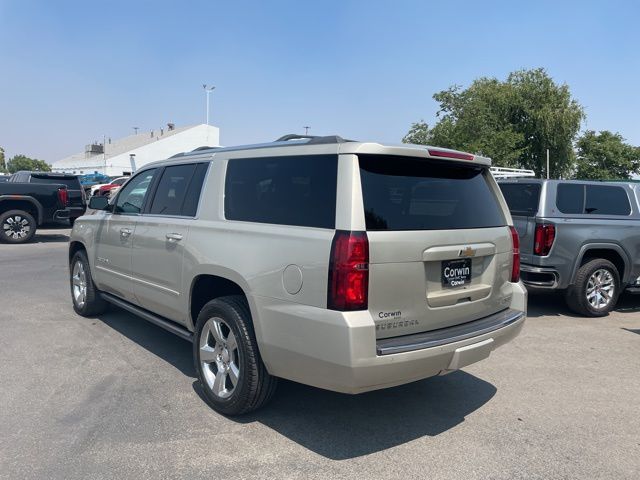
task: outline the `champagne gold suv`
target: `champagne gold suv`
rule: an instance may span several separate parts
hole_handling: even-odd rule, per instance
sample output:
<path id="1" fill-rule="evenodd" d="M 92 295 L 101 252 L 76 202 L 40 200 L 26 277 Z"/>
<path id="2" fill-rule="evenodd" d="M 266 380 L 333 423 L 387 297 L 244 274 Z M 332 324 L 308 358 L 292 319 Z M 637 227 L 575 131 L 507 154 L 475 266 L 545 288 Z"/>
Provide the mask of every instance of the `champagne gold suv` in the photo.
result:
<path id="1" fill-rule="evenodd" d="M 450 372 L 486 358 L 492 350 L 517 336 L 526 317 L 526 291 L 519 280 L 519 244 L 507 206 L 489 170 L 490 159 L 435 147 L 354 142 L 337 137 L 286 136 L 273 143 L 229 148 L 201 148 L 143 167 L 112 198 L 92 197 L 88 214 L 78 219 L 71 234 L 69 254 L 71 294 L 75 311 L 84 316 L 98 315 L 112 303 L 192 342 L 195 366 L 206 397 L 212 407 L 228 416 L 255 410 L 271 398 L 279 377 L 338 392 L 355 393 L 384 388 Z"/>

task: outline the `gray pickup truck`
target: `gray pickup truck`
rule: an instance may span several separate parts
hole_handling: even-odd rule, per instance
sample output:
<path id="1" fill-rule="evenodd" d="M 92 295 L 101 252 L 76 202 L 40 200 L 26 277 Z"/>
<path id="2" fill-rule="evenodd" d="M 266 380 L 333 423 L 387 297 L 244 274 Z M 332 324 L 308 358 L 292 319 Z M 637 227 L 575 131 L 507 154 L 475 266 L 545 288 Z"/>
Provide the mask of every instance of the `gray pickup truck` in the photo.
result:
<path id="1" fill-rule="evenodd" d="M 586 316 L 604 316 L 615 307 L 618 298 L 623 289 L 640 294 L 640 183 L 521 179 L 499 181 L 499 185 L 507 202 L 516 228 L 520 236 L 520 245 L 522 280 L 530 290 L 559 290 L 564 292 L 568 306 L 576 312 Z"/>

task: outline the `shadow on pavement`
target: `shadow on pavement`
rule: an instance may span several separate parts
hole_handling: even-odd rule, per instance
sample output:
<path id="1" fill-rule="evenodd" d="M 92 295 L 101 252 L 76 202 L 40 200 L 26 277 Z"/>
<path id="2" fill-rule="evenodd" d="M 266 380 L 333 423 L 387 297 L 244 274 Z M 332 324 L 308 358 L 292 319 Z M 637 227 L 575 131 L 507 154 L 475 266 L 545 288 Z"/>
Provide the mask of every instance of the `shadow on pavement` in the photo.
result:
<path id="1" fill-rule="evenodd" d="M 528 317 L 535 318 L 545 316 L 563 316 L 582 319 L 587 318 L 573 312 L 567 307 L 562 294 L 553 292 L 547 293 L 537 293 L 529 293 L 528 308 Z M 613 311 L 621 313 L 635 313 L 640 312 L 640 295 L 624 294 L 619 299 L 616 307 Z"/>
<path id="2" fill-rule="evenodd" d="M 195 378 L 196 374 L 194 369 L 191 344 L 177 336 L 141 318 L 115 307 L 110 307 L 109 311 L 96 318 L 102 322 L 176 368 L 188 377 Z"/>
<path id="3" fill-rule="evenodd" d="M 463 422 L 465 417 L 481 407 L 495 395 L 497 389 L 491 384 L 463 371 L 459 371 L 442 377 L 436 377 L 393 388 L 356 395 L 348 395 L 323 390 L 287 381 L 281 381 L 275 396 L 271 403 L 263 409 L 231 420 L 241 423 L 259 422 L 310 450 L 328 458 L 338 460 L 352 458 L 388 449 L 424 436 L 435 436 L 450 429 Z M 189 377 L 195 378 L 191 344 L 142 319 L 115 308 L 97 318 L 107 325 L 173 366 Z M 198 381 L 193 383 L 194 391 L 203 399 Z"/>
<path id="4" fill-rule="evenodd" d="M 30 243 L 65 243 L 69 242 L 69 236 L 64 234 L 51 234 L 43 233 L 39 230 L 37 230 L 35 235 L 33 239 Z"/>
<path id="5" fill-rule="evenodd" d="M 640 329 L 622 328 L 622 330 L 626 330 L 626 331 L 640 335 Z"/>
<path id="6" fill-rule="evenodd" d="M 436 377 L 393 388 L 355 395 L 341 394 L 286 381 L 280 383 L 275 397 L 269 405 L 261 410 L 232 420 L 242 423 L 259 422 L 315 453 L 334 460 L 342 460 L 361 456 L 385 450 L 425 436 L 436 436 L 463 422 L 465 417 L 481 407 L 495 395 L 497 389 L 491 384 L 463 371 L 458 371 L 443 377 Z"/>

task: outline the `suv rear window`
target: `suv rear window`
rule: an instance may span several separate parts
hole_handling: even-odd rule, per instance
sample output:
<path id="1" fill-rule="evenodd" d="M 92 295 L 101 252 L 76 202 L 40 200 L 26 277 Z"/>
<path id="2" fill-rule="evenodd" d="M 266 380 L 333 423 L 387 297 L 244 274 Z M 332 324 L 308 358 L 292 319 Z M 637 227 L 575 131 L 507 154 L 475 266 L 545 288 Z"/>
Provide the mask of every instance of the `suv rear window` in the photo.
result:
<path id="1" fill-rule="evenodd" d="M 537 213 L 538 209 L 541 188 L 539 184 L 509 183 L 500 183 L 499 185 L 507 203 L 511 213 L 517 215 L 533 216 Z"/>
<path id="2" fill-rule="evenodd" d="M 437 230 L 486 228 L 506 225 L 506 221 L 496 197 L 488 184 L 488 171 L 480 167 L 461 166 L 445 162 L 399 157 L 372 155 L 359 155 L 359 161 L 367 230 Z"/>
<path id="3" fill-rule="evenodd" d="M 225 189 L 225 217 L 230 220 L 237 220 L 263 223 L 324 228 L 335 228 L 335 219 L 337 172 L 337 155 L 311 155 L 307 156 L 295 156 L 233 159 L 228 161 Z"/>

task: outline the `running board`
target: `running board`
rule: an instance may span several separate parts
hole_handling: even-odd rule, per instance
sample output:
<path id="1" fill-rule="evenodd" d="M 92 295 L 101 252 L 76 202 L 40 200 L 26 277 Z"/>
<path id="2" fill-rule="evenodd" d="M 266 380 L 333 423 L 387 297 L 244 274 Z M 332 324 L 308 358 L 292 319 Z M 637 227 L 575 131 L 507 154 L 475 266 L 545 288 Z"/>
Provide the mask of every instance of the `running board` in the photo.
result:
<path id="1" fill-rule="evenodd" d="M 101 292 L 100 295 L 104 300 L 148 321 L 190 342 L 193 342 L 193 334 L 185 328 L 171 321 L 156 315 L 146 310 L 131 304 L 112 295 L 107 293 Z"/>

